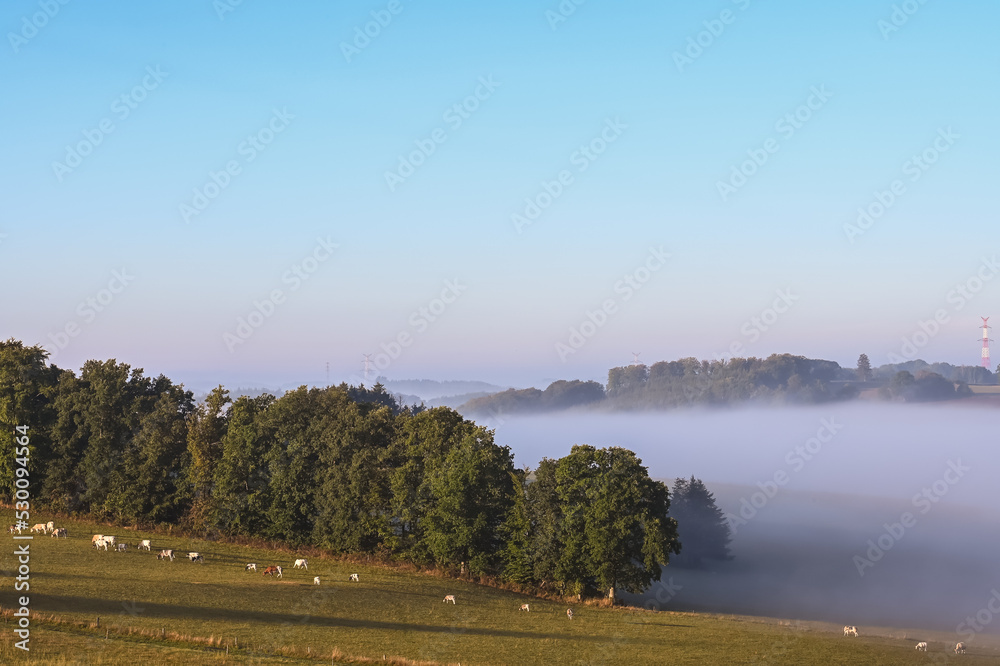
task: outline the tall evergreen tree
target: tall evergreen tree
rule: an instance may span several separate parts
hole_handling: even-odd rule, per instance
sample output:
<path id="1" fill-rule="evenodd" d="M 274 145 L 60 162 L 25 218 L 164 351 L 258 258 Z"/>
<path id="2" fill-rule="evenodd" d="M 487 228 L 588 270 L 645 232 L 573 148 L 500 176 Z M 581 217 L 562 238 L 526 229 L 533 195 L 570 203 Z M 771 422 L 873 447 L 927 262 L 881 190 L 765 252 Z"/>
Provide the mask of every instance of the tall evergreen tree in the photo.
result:
<path id="1" fill-rule="evenodd" d="M 714 496 L 707 488 L 702 481 L 692 476 L 689 480 L 680 478 L 675 480 L 670 508 L 670 513 L 677 521 L 679 538 L 683 548 L 676 559 L 677 565 L 695 568 L 703 566 L 705 560 L 732 560 L 728 545 L 731 540 L 731 532 L 724 514 L 717 506 Z"/>

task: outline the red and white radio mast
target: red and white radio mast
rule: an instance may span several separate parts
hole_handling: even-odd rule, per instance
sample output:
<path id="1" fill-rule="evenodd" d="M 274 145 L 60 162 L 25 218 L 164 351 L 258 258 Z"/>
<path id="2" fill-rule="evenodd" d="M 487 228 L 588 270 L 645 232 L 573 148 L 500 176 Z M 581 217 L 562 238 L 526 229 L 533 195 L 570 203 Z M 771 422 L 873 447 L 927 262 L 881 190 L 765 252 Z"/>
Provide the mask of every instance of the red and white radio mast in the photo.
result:
<path id="1" fill-rule="evenodd" d="M 983 334 L 982 339 L 982 352 L 981 365 L 988 370 L 991 368 L 990 357 L 988 330 L 989 330 L 988 321 L 989 317 L 981 318 L 983 322 L 982 327 Z"/>

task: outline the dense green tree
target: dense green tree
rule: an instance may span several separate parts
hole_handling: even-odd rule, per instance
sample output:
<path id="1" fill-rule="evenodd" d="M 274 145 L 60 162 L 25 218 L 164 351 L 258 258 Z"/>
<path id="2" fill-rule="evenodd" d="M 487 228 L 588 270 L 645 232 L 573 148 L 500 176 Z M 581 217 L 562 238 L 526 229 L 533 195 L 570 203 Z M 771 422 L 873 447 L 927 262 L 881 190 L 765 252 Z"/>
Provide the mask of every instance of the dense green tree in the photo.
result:
<path id="1" fill-rule="evenodd" d="M 87 361 L 81 371 L 79 388 L 82 392 L 82 414 L 87 441 L 77 476 L 82 485 L 82 503 L 98 516 L 110 516 L 118 512 L 115 503 L 109 503 L 114 478 L 113 473 L 123 462 L 124 456 L 132 438 L 139 429 L 143 417 L 155 403 L 165 378 L 158 378 L 156 384 L 144 375 L 142 369 L 133 369 L 128 364 L 112 361 Z"/>
<path id="2" fill-rule="evenodd" d="M 557 580 L 556 572 L 563 548 L 561 540 L 563 529 L 563 520 L 556 478 L 557 461 L 544 457 L 532 474 L 533 478 L 526 487 L 527 510 L 530 523 L 530 540 L 529 549 L 533 563 L 533 578 L 539 582 L 548 583 Z"/>
<path id="3" fill-rule="evenodd" d="M 162 392 L 150 412 L 144 415 L 140 422 L 138 432 L 126 445 L 119 464 L 111 473 L 108 496 L 105 502 L 106 512 L 118 520 L 135 523 L 141 522 L 172 523 L 179 521 L 190 500 L 183 477 L 188 462 L 187 441 L 188 429 L 187 420 L 194 408 L 192 394 L 179 387 L 171 386 Z"/>
<path id="4" fill-rule="evenodd" d="M 399 462 L 391 474 L 390 485 L 392 496 L 391 510 L 394 517 L 394 549 L 417 561 L 427 561 L 432 558 L 424 538 L 423 521 L 435 500 L 431 490 L 430 479 L 443 464 L 448 454 L 466 437 L 474 436 L 476 426 L 455 411 L 445 407 L 438 407 L 414 415 L 404 414 L 398 430 Z"/>
<path id="5" fill-rule="evenodd" d="M 516 583 L 528 583 L 534 579 L 534 570 L 531 544 L 532 526 L 528 508 L 526 473 L 515 469 L 511 474 L 512 495 L 509 510 L 501 529 L 501 538 L 503 545 L 501 556 L 503 578 Z"/>
<path id="6" fill-rule="evenodd" d="M 491 573 L 499 567 L 499 554 L 503 548 L 501 528 L 511 508 L 513 492 L 512 484 L 513 462 L 509 448 L 494 444 L 492 431 L 477 426 L 474 433 L 465 437 L 447 454 L 442 465 L 433 470 L 427 477 L 432 503 L 424 519 L 424 540 L 437 565 L 453 567 L 465 562 L 472 574 Z"/>
<path id="7" fill-rule="evenodd" d="M 641 592 L 661 576 L 662 566 L 668 563 L 670 554 L 679 551 L 676 521 L 669 517 L 669 491 L 663 483 L 649 478 L 647 470 L 633 452 L 617 447 L 598 449 L 588 446 L 574 446 L 571 453 L 557 463 L 556 476 L 564 518 L 563 531 L 564 550 L 557 573 L 578 594 L 582 587 L 591 584 L 603 591 L 612 587 L 635 593 Z"/>
<path id="8" fill-rule="evenodd" d="M 187 441 L 187 447 L 190 459 L 187 476 L 192 498 L 189 520 L 194 528 L 202 530 L 211 529 L 214 510 L 212 499 L 215 469 L 222 457 L 223 449 L 222 440 L 226 432 L 227 424 L 226 410 L 230 401 L 229 392 L 220 385 L 211 391 L 195 410 L 190 419 Z"/>
<path id="9" fill-rule="evenodd" d="M 267 511 L 266 535 L 296 544 L 307 543 L 315 526 L 315 494 L 319 481 L 319 450 L 322 432 L 326 429 L 330 415 L 324 409 L 326 389 L 312 389 L 302 386 L 295 390 L 287 392 L 266 411 L 265 427 L 274 435 L 268 453 L 270 488 L 270 505 Z"/>
<path id="10" fill-rule="evenodd" d="M 670 506 L 670 514 L 677 522 L 679 539 L 683 547 L 676 559 L 677 566 L 701 567 L 705 560 L 731 560 L 728 545 L 731 539 L 731 532 L 723 512 L 718 508 L 714 496 L 700 480 L 692 476 L 690 479 L 679 478 L 675 480 Z"/>
<path id="11" fill-rule="evenodd" d="M 392 545 L 391 494 L 390 486 L 391 472 L 398 464 L 394 448 L 396 420 L 390 407 L 376 402 L 361 404 L 353 402 L 339 390 L 327 393 L 324 409 L 328 415 L 327 426 L 320 435 L 318 450 L 318 471 L 315 501 L 316 513 L 313 542 L 340 552 L 372 552 Z"/>
<path id="12" fill-rule="evenodd" d="M 264 394 L 256 397 L 242 396 L 233 402 L 227 413 L 227 427 L 222 439 L 222 456 L 215 468 L 213 493 L 214 521 L 219 528 L 230 534 L 245 536 L 253 536 L 265 533 L 265 523 L 266 513 L 270 505 L 269 472 L 267 453 L 273 440 L 271 430 L 265 426 L 264 414 L 275 399 L 272 395 Z"/>
<path id="13" fill-rule="evenodd" d="M 0 449 L 6 453 L 0 457 L 0 488 L 14 488 L 14 441 L 18 433 L 14 430 L 19 426 L 26 426 L 29 440 L 28 471 L 29 491 L 33 497 L 40 491 L 52 454 L 51 429 L 57 417 L 53 406 L 60 372 L 58 368 L 46 365 L 47 353 L 41 346 L 26 347 L 21 341 L 11 339 L 4 342 L 0 341 Z"/>

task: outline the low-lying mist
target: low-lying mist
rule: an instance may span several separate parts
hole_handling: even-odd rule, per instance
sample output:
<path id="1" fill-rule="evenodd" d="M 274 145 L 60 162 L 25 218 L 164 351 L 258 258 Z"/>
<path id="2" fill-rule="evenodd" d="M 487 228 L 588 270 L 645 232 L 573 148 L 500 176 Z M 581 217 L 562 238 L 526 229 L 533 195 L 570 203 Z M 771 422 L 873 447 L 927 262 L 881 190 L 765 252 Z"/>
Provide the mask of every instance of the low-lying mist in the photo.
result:
<path id="1" fill-rule="evenodd" d="M 608 415 L 580 413 L 530 417 L 505 417 L 496 426 L 498 443 L 512 447 L 517 464 L 535 466 L 543 456 L 561 458 L 575 444 L 627 447 L 638 453 L 652 476 L 671 483 L 675 477 L 700 477 L 715 494 L 719 508 L 731 516 L 735 532 L 731 562 L 711 562 L 703 571 L 666 567 L 662 585 L 656 585 L 639 601 L 663 609 L 753 614 L 860 625 L 923 627 L 956 633 L 956 640 L 972 640 L 981 633 L 1000 635 L 1000 451 L 996 435 L 1000 409 L 978 406 L 843 403 L 821 407 L 680 411 Z"/>

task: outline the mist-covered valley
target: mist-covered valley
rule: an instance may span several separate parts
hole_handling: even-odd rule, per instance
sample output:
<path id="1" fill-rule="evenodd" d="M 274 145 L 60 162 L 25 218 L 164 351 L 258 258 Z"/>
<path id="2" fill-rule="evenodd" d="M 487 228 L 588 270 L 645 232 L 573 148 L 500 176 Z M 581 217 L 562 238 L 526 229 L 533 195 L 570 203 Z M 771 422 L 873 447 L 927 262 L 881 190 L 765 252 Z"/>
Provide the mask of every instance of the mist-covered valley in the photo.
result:
<path id="1" fill-rule="evenodd" d="M 512 447 L 517 464 L 535 466 L 540 458 L 564 456 L 574 444 L 627 447 L 639 455 L 652 477 L 671 483 L 675 478 L 695 476 L 705 482 L 733 527 L 732 561 L 710 562 L 701 571 L 667 566 L 660 586 L 655 584 L 639 602 L 659 609 L 711 611 L 891 627 L 920 627 L 955 633 L 962 641 L 1000 632 L 1000 512 L 995 501 L 1000 457 L 994 434 L 1000 412 L 988 406 L 866 404 L 857 402 L 816 407 L 682 411 L 604 415 L 588 413 L 506 418 L 489 424 L 497 429 L 497 443 Z"/>

